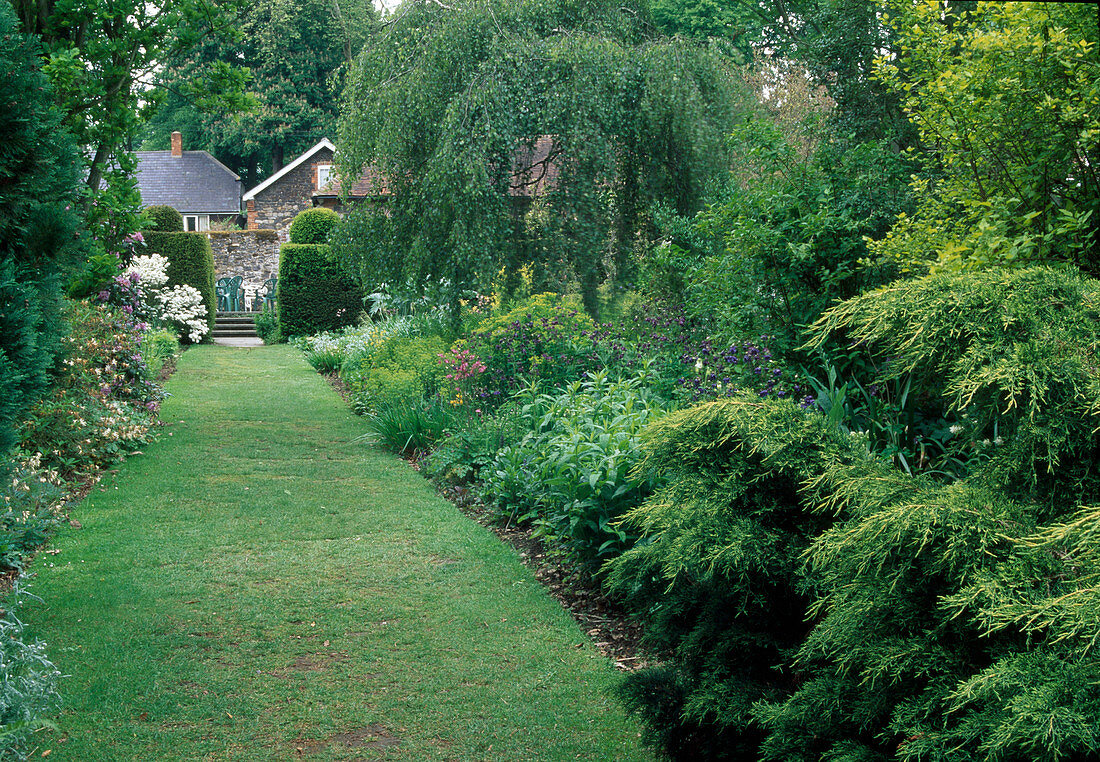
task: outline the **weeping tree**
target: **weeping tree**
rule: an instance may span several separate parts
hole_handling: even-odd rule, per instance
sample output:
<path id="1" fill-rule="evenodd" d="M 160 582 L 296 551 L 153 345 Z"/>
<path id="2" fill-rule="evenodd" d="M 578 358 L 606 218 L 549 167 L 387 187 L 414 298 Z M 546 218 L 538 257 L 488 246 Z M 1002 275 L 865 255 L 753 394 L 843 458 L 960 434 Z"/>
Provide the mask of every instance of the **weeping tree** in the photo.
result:
<path id="1" fill-rule="evenodd" d="M 578 289 L 589 312 L 597 312 L 597 287 L 609 279 L 622 283 L 630 279 L 632 252 L 650 236 L 650 210 L 662 203 L 685 215 L 697 211 L 709 182 L 727 168 L 724 136 L 736 121 L 740 102 L 726 60 L 703 45 L 661 36 L 649 22 L 645 6 L 592 0 L 482 0 L 455 7 L 442 3 L 411 0 L 373 29 L 349 77 L 340 132 L 341 165 L 346 177 L 359 177 L 364 166 L 372 168 L 387 202 L 359 207 L 338 234 L 338 249 L 370 288 L 382 281 L 446 282 L 455 300 L 461 289 L 482 286 L 503 273 L 506 284 L 524 264 L 530 266 L 539 287 L 567 282 Z"/>

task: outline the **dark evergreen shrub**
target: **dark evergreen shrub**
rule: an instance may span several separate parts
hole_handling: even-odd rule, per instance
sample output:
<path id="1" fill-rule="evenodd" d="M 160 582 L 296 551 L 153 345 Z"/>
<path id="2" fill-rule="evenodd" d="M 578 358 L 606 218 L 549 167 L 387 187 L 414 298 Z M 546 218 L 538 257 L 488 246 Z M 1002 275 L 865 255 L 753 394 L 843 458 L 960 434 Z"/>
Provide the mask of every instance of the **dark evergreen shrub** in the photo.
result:
<path id="1" fill-rule="evenodd" d="M 296 215 L 289 228 L 289 238 L 291 243 L 302 244 L 326 244 L 329 234 L 339 221 L 339 215 L 331 209 L 323 207 L 314 207 L 303 211 Z"/>
<path id="2" fill-rule="evenodd" d="M 894 374 L 909 375 L 922 393 L 938 399 L 956 420 L 957 457 L 970 458 L 969 476 L 949 484 L 910 476 L 883 463 L 831 464 L 819 479 L 823 512 L 843 519 L 816 539 L 806 558 L 818 592 L 815 609 L 821 616 L 794 659 L 802 681 L 793 696 L 760 704 L 757 715 L 769 730 L 765 760 L 1035 760 L 1100 759 L 1100 664 L 1093 653 L 1100 638 L 1100 541 L 1100 284 L 1069 269 L 1036 268 L 934 275 L 881 288 L 828 311 L 817 331 L 843 330 L 868 352 L 889 355 Z"/>
<path id="3" fill-rule="evenodd" d="M 846 440 L 828 431 L 824 420 L 787 401 L 765 400 L 750 392 L 729 400 L 711 402 L 665 416 L 646 430 L 640 476 L 667 484 L 626 516 L 625 527 L 645 539 L 606 566 L 610 586 L 645 616 L 650 644 L 669 656 L 664 666 L 631 674 L 621 690 L 627 705 L 645 721 L 648 736 L 668 758 L 690 760 L 754 760 L 765 731 L 753 718 L 754 703 L 791 694 L 800 678 L 788 668 L 790 656 L 807 634 L 813 586 L 803 572 L 802 554 L 832 519 L 812 512 L 813 498 L 806 481 L 823 471 L 826 460 L 857 457 Z"/>
<path id="4" fill-rule="evenodd" d="M 152 205 L 145 209 L 145 215 L 150 221 L 149 230 L 157 232 L 184 232 L 182 215 L 172 207 L 165 205 Z"/>
<path id="5" fill-rule="evenodd" d="M 279 332 L 285 338 L 312 334 L 341 328 L 356 323 L 363 306 L 363 291 L 341 268 L 326 245 L 286 243 L 281 247 L 278 281 Z"/>
<path id="6" fill-rule="evenodd" d="M 969 460 L 960 479 L 945 471 L 910 476 L 884 456 L 868 456 L 866 435 L 842 435 L 823 419 L 799 414 L 795 406 L 744 397 L 671 414 L 650 429 L 643 469 L 668 478 L 668 486 L 627 517 L 644 539 L 609 567 L 611 583 L 647 616 L 653 642 L 670 654 L 663 667 L 628 677 L 622 693 L 664 755 L 672 758 L 818 762 L 1100 759 L 1100 663 L 1093 654 L 1100 639 L 1100 362 L 1100 284 L 1071 270 L 1031 269 L 934 275 L 881 288 L 829 310 L 816 329 L 818 337 L 840 331 L 856 350 L 890 357 L 889 373 L 909 378 L 915 393 L 953 420 L 953 457 Z"/>
<path id="7" fill-rule="evenodd" d="M 147 252 L 159 254 L 166 257 L 169 261 L 167 272 L 169 286 L 182 285 L 189 285 L 197 289 L 202 296 L 208 312 L 208 323 L 212 332 L 215 322 L 217 305 L 216 301 L 214 265 L 212 252 L 209 241 L 206 236 L 200 233 L 176 232 L 159 232 L 152 231 L 144 233 Z"/>
<path id="8" fill-rule="evenodd" d="M 60 281 L 80 256 L 74 195 L 79 182 L 78 152 L 53 107 L 47 80 L 37 69 L 36 45 L 20 32 L 10 3 L 0 5 L 0 477 L 9 467 L 8 453 L 15 439 L 13 427 L 50 385 L 49 371 L 59 354 L 65 323 L 60 312 Z"/>

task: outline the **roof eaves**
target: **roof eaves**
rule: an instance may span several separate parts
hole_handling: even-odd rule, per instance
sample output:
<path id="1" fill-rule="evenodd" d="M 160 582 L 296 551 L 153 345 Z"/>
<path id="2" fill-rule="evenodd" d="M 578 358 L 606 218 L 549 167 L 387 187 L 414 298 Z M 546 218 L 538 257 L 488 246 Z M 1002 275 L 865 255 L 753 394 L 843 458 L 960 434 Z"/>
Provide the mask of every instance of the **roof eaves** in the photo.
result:
<path id="1" fill-rule="evenodd" d="M 327 138 L 323 138 L 318 143 L 303 153 L 293 161 L 242 196 L 242 201 L 252 200 L 260 193 L 306 161 L 321 149 L 326 148 L 335 152 L 335 147 Z"/>

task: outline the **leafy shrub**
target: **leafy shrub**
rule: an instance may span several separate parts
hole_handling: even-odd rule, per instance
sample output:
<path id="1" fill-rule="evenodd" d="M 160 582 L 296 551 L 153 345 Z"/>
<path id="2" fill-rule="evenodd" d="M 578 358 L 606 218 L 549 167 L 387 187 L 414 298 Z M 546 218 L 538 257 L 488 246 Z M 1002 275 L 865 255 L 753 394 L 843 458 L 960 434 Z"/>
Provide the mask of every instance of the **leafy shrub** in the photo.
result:
<path id="1" fill-rule="evenodd" d="M 339 221 L 339 215 L 331 209 L 323 207 L 314 207 L 298 213 L 292 221 L 289 230 L 289 239 L 292 244 L 326 244 L 329 234 Z"/>
<path id="2" fill-rule="evenodd" d="M 1100 562 L 1094 535 L 1100 515 L 1100 381 L 1095 372 L 1100 336 L 1100 286 L 1072 271 L 1038 269 L 931 276 L 886 287 L 830 309 L 814 329 L 817 341 L 837 331 L 866 353 L 890 358 L 886 379 L 906 378 L 960 427 L 954 445 L 961 455 L 998 431 L 988 457 L 960 479 L 942 481 L 907 473 L 868 453 L 873 442 L 864 434 L 845 435 L 835 421 L 801 413 L 791 404 L 746 395 L 672 414 L 648 429 L 642 472 L 669 482 L 625 522 L 644 539 L 609 566 L 609 582 L 649 618 L 649 636 L 672 655 L 664 667 L 628 677 L 623 694 L 667 756 L 694 759 L 835 760 L 1090 759 L 1100 754 L 1094 719 L 1100 711 L 1100 669 L 1091 653 L 1100 635 L 1095 615 Z"/>
<path id="3" fill-rule="evenodd" d="M 277 310 L 267 309 L 255 314 L 254 319 L 255 329 L 260 339 L 266 344 L 274 344 L 283 342 L 283 338 L 279 330 Z"/>
<path id="4" fill-rule="evenodd" d="M 0 5 L 0 72 L 0 147 L 0 251 L 0 478 L 9 464 L 8 454 L 15 442 L 14 426 L 49 386 L 48 373 L 60 351 L 65 326 L 61 316 L 59 284 L 71 258 L 80 255 L 83 238 L 79 238 L 76 193 L 80 183 L 78 150 L 69 132 L 61 124 L 63 116 L 55 107 L 49 84 L 41 71 L 40 44 L 22 33 L 11 4 Z"/>
<path id="5" fill-rule="evenodd" d="M 829 433 L 824 421 L 786 400 L 762 400 L 751 392 L 668 414 L 645 431 L 636 479 L 663 485 L 641 505 L 628 512 L 618 529 L 644 539 L 607 565 L 609 585 L 646 618 L 646 637 L 655 648 L 670 655 L 665 666 L 637 672 L 626 679 L 621 692 L 631 710 L 643 718 L 649 740 L 671 759 L 757 759 L 764 731 L 753 719 L 753 704 L 766 698 L 791 694 L 801 678 L 787 667 L 788 654 L 801 643 L 807 631 L 813 584 L 804 576 L 801 555 L 830 520 L 811 513 L 805 484 L 822 471 L 826 459 L 849 451 L 851 446 Z"/>
<path id="6" fill-rule="evenodd" d="M 217 310 L 213 256 L 209 241 L 203 234 L 180 232 L 148 232 L 143 235 L 148 253 L 159 254 L 168 260 L 167 275 L 167 287 L 190 286 L 198 291 L 206 308 L 207 336 L 213 329 Z"/>
<path id="7" fill-rule="evenodd" d="M 339 370 L 344 360 L 344 353 L 338 342 L 326 340 L 329 334 L 325 333 L 315 337 L 309 337 L 313 340 L 300 346 L 305 353 L 306 359 L 315 370 L 323 374 L 333 373 Z"/>
<path id="8" fill-rule="evenodd" d="M 117 461 L 148 441 L 152 413 L 157 410 L 164 393 L 151 377 L 141 355 L 141 333 L 126 315 L 112 308 L 78 302 L 69 304 L 68 315 L 73 330 L 68 340 L 68 357 L 64 362 L 53 393 L 39 402 L 19 428 L 20 441 L 24 450 L 42 453 L 42 463 L 63 473 L 83 473 Z"/>
<path id="9" fill-rule="evenodd" d="M 1100 336 L 1098 283 L 1068 270 L 1035 269 L 932 276 L 883 288 L 830 310 L 815 329 L 820 334 L 839 329 L 867 351 L 890 356 L 893 376 L 908 377 L 960 421 L 956 445 L 961 454 L 997 431 L 1002 442 L 993 446 L 987 462 L 962 479 L 944 485 L 909 476 L 883 464 L 832 464 L 819 479 L 826 513 L 839 513 L 843 520 L 816 539 L 807 556 L 818 590 L 819 619 L 796 655 L 804 684 L 789 698 L 760 705 L 760 718 L 772 732 L 766 748 L 768 759 L 903 757 L 923 760 L 1095 758 L 1100 752 L 1094 720 L 1100 710 L 1100 697 L 1095 690 L 1100 672 L 1091 654 L 1100 633 L 1095 616 L 1097 559 L 1095 533 L 1100 492 L 1100 380 L 1095 373 Z"/>
<path id="10" fill-rule="evenodd" d="M 327 246 L 316 244 L 302 244 L 288 243 L 281 246 L 278 282 L 279 330 L 283 337 L 304 336 L 337 329 L 353 324 L 362 310 L 362 292 L 359 286 L 348 277 L 333 258 Z"/>
<path id="11" fill-rule="evenodd" d="M 44 543 L 49 531 L 59 523 L 66 503 L 58 472 L 42 469 L 40 454 L 28 455 L 16 451 L 13 470 L 0 485 L 0 567 L 6 570 L 22 568 L 23 558 Z"/>
<path id="12" fill-rule="evenodd" d="M 178 354 L 180 346 L 175 332 L 162 328 L 147 330 L 142 337 L 142 356 L 144 360 L 150 377 L 157 378 L 160 374 L 166 362 Z"/>
<path id="13" fill-rule="evenodd" d="M 145 208 L 144 212 L 149 221 L 149 231 L 171 233 L 184 232 L 184 228 L 182 215 L 175 209 L 166 205 L 152 205 Z"/>
<path id="14" fill-rule="evenodd" d="M 342 375 L 358 411 L 375 409 L 405 402 L 419 401 L 429 397 L 437 396 L 443 371 L 438 359 L 446 348 L 444 340 L 438 337 L 410 337 L 391 334 L 368 359 L 360 360 L 358 367 L 346 368 Z"/>
<path id="15" fill-rule="evenodd" d="M 84 265 L 72 278 L 68 283 L 65 290 L 68 296 L 75 299 L 83 299 L 91 296 L 103 290 L 118 274 L 120 267 L 120 259 L 116 253 L 101 253 L 91 254 Z"/>
<path id="16" fill-rule="evenodd" d="M 879 380 L 907 379 L 918 397 L 958 428 L 950 446 L 963 459 L 983 441 L 1003 442 L 987 465 L 1010 493 L 1030 500 L 1041 499 L 1053 508 L 1081 502 L 1081 493 L 1100 492 L 1100 441 L 1094 420 L 1100 409 L 1100 381 L 1095 371 L 1100 343 L 1100 284 L 1071 270 L 1032 268 L 1011 271 L 939 274 L 883 287 L 833 308 L 813 327 L 814 345 L 820 346 L 839 333 L 870 357 L 890 359 L 880 370 Z"/>
<path id="17" fill-rule="evenodd" d="M 529 431 L 529 421 L 513 404 L 507 403 L 490 415 L 477 412 L 459 420 L 463 425 L 448 432 L 446 437 L 430 454 L 422 466 L 426 475 L 443 483 L 465 485 L 478 481 L 494 463 L 498 452 L 519 442 Z"/>
<path id="18" fill-rule="evenodd" d="M 482 322 L 470 335 L 461 349 L 468 350 L 488 367 L 482 377 L 484 385 L 478 394 L 484 404 L 495 407 L 530 379 L 540 379 L 550 388 L 583 376 L 586 371 L 598 367 L 598 358 L 593 356 L 592 338 L 588 335 L 595 327 L 590 317 L 581 311 L 578 303 L 554 294 L 539 294 L 503 315 Z"/>
<path id="19" fill-rule="evenodd" d="M 59 709 L 61 698 L 57 689 L 61 674 L 46 656 L 46 644 L 40 641 L 26 642 L 24 632 L 24 626 L 17 614 L 27 594 L 18 580 L 0 617 L 0 760 L 23 760 L 27 758 L 27 747 L 32 734 L 40 728 L 53 725 L 44 718 Z"/>
<path id="20" fill-rule="evenodd" d="M 530 431 L 518 443 L 501 449 L 490 468 L 483 470 L 483 491 L 501 517 L 521 521 L 534 521 L 540 533 L 560 543 L 583 562 L 592 564 L 600 557 L 617 554 L 632 544 L 636 536 L 613 524 L 625 511 L 637 505 L 654 487 L 652 479 L 632 473 L 639 456 L 639 435 L 644 426 L 663 412 L 663 405 L 646 390 L 644 373 L 628 380 L 611 381 L 605 372 L 597 372 L 552 394 L 537 395 L 530 392 L 523 398 L 522 415 Z"/>

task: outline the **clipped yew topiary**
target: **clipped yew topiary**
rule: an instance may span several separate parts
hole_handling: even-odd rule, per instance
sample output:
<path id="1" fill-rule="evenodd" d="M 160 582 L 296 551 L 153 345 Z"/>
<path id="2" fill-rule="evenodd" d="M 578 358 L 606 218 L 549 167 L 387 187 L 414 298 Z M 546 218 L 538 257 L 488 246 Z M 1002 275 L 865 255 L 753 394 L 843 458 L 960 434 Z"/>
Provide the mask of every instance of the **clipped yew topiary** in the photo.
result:
<path id="1" fill-rule="evenodd" d="M 201 233 L 148 231 L 144 233 L 146 252 L 159 254 L 167 258 L 169 263 L 167 268 L 168 286 L 190 285 L 199 291 L 207 308 L 207 318 L 211 333 L 215 324 L 217 304 L 216 299 L 214 262 L 210 243 L 207 237 Z"/>
<path id="2" fill-rule="evenodd" d="M 339 221 L 339 215 L 331 209 L 323 207 L 314 207 L 303 211 L 296 215 L 289 228 L 289 238 L 291 243 L 302 244 L 326 244 L 329 234 Z"/>
<path id="3" fill-rule="evenodd" d="M 344 272 L 334 259 L 328 245 L 287 243 L 280 248 L 278 287 L 279 332 L 282 336 L 289 338 L 338 329 L 356 323 L 362 310 L 363 294 L 359 285 Z"/>
<path id="4" fill-rule="evenodd" d="M 151 205 L 144 210 L 146 216 L 150 221 L 149 230 L 157 232 L 184 232 L 182 215 L 175 209 L 166 205 Z"/>

